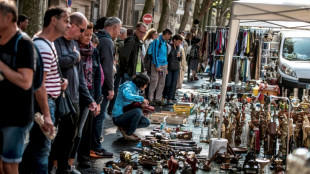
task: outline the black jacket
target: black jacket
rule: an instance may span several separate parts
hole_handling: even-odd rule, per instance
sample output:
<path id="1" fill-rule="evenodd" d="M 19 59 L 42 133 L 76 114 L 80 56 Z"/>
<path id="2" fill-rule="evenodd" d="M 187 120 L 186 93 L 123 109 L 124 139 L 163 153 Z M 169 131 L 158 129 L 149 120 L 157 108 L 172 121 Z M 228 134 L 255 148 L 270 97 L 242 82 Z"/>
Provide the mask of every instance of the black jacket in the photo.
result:
<path id="1" fill-rule="evenodd" d="M 174 44 L 170 44 L 171 50 L 168 56 L 168 70 L 180 70 L 180 62 L 182 59 L 182 54 L 180 48 L 181 47 L 176 47 L 176 49 L 174 48 Z M 180 52 L 180 57 L 177 57 L 177 53 Z"/>
<path id="2" fill-rule="evenodd" d="M 123 76 L 125 72 L 126 73 L 131 77 L 136 74 L 136 67 L 137 65 L 139 48 L 142 48 L 142 42 L 141 44 L 137 36 L 135 34 L 125 39 L 124 44 L 124 46 L 120 52 L 119 60 L 120 64 L 120 75 Z M 142 71 L 143 69 L 143 64 L 141 61 Z"/>

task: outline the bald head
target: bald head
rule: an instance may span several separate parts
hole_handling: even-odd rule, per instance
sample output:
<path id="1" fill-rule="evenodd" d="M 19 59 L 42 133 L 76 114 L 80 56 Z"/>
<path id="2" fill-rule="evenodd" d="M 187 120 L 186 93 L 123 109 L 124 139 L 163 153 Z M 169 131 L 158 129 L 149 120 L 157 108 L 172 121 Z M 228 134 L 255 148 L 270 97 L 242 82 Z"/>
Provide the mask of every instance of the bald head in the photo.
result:
<path id="1" fill-rule="evenodd" d="M 87 22 L 87 20 L 85 16 L 83 16 L 85 15 L 79 12 L 73 12 L 70 16 L 70 22 L 78 25 L 82 25 L 84 21 L 86 24 Z"/>
<path id="2" fill-rule="evenodd" d="M 68 31 L 68 35 L 64 36 L 68 39 L 66 40 L 72 40 L 72 39 L 76 40 L 81 36 L 82 36 L 85 31 L 87 28 L 87 20 L 85 16 L 81 13 L 79 12 L 75 12 L 70 15 L 70 21 L 71 27 Z"/>

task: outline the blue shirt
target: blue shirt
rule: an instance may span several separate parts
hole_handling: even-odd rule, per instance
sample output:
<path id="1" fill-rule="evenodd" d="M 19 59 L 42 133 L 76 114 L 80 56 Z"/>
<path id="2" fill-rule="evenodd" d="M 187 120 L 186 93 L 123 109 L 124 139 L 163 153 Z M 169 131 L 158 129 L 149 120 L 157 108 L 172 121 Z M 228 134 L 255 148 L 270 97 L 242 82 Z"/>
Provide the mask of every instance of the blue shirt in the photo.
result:
<path id="1" fill-rule="evenodd" d="M 112 117 L 117 117 L 123 114 L 123 107 L 132 103 L 133 102 L 143 102 L 144 98 L 145 97 L 139 96 L 139 92 L 140 90 L 132 81 L 128 81 L 119 86 L 118 94 L 116 100 L 114 107 L 112 111 Z"/>
<path id="2" fill-rule="evenodd" d="M 156 67 L 157 69 L 160 65 L 164 65 L 168 64 L 167 57 L 167 43 L 162 37 L 162 35 L 160 35 L 159 38 L 155 39 L 151 44 L 153 45 L 151 47 L 150 45 L 148 52 L 152 54 L 152 62 Z"/>

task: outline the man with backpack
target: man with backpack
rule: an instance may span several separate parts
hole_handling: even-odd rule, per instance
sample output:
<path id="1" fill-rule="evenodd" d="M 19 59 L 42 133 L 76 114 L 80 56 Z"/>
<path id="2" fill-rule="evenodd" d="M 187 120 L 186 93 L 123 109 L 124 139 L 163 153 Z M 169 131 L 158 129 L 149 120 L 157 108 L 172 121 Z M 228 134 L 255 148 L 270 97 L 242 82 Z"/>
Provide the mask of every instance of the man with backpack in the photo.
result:
<path id="1" fill-rule="evenodd" d="M 52 135 L 54 134 L 55 113 L 56 105 L 55 100 L 59 97 L 61 90 L 65 90 L 68 83 L 64 78 L 62 83 L 60 77 L 56 50 L 53 41 L 59 37 L 65 35 L 69 27 L 70 27 L 68 14 L 65 9 L 58 7 L 52 7 L 45 12 L 43 27 L 43 31 L 34 37 L 34 42 L 41 54 L 44 64 L 44 72 L 42 85 L 35 93 L 36 100 L 35 111 L 39 111 L 44 117 L 44 123 L 42 126 L 43 130 Z M 48 159 L 51 147 L 51 140 L 44 135 L 39 125 L 35 122 L 30 132 L 29 142 L 26 148 L 23 156 L 23 160 L 19 167 L 20 174 L 41 173 L 48 173 Z"/>
<path id="2" fill-rule="evenodd" d="M 18 174 L 18 165 L 21 161 L 24 148 L 25 140 L 27 134 L 32 125 L 34 112 L 33 108 L 34 96 L 33 80 L 36 60 L 36 51 L 31 39 L 18 30 L 17 23 L 17 9 L 13 1 L 0 1 L 0 8 L 0 58 L 0 108 L 1 112 L 0 121 L 0 171 L 5 174 Z M 15 43 L 19 40 L 18 44 Z"/>
<path id="3" fill-rule="evenodd" d="M 151 54 L 151 56 L 149 55 L 147 56 L 152 58 L 152 62 L 149 70 L 151 75 L 150 77 L 151 79 L 149 91 L 149 100 L 151 105 L 165 105 L 165 103 L 162 99 L 162 94 L 164 89 L 166 76 L 167 72 L 167 68 L 168 60 L 167 62 L 168 50 L 167 42 L 171 37 L 172 33 L 170 29 L 165 29 L 161 35 L 151 43 L 151 46 L 149 46 L 147 54 Z M 154 93 L 156 89 L 156 94 L 154 98 Z"/>

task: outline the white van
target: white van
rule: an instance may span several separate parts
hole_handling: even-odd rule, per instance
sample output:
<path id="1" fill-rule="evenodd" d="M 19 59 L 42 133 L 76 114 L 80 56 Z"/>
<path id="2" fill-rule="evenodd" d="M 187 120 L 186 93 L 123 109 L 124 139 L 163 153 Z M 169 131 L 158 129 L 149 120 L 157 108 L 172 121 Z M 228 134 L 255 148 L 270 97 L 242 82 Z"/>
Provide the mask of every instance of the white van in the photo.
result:
<path id="1" fill-rule="evenodd" d="M 280 38 L 281 38 L 279 54 L 278 69 L 278 73 L 280 76 L 280 82 L 281 86 L 288 88 L 301 88 L 308 89 L 310 82 L 310 31 L 284 31 L 280 32 Z"/>

